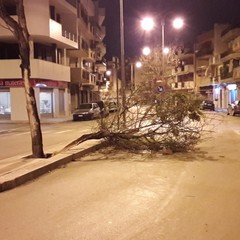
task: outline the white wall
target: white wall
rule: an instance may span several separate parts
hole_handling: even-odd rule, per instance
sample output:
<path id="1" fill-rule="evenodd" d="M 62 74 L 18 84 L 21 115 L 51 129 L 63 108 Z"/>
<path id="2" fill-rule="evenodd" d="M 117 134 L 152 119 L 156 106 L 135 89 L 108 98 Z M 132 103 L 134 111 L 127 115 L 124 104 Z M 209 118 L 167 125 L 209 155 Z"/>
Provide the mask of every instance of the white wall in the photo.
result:
<path id="1" fill-rule="evenodd" d="M 50 18 L 49 11 L 49 0 L 24 0 L 24 3 L 26 15 L 27 25 L 30 35 L 38 35 L 49 36 L 49 16 Z"/>
<path id="2" fill-rule="evenodd" d="M 10 88 L 11 100 L 11 120 L 28 120 L 27 112 L 26 108 L 26 104 L 25 93 L 24 88 L 20 88 L 20 87 L 18 88 Z"/>

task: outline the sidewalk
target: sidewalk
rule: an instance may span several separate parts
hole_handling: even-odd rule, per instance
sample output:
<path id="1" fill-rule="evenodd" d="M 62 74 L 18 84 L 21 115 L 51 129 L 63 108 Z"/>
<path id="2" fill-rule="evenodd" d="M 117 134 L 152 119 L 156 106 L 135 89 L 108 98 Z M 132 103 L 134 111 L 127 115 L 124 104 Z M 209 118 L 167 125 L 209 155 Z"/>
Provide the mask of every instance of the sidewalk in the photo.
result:
<path id="1" fill-rule="evenodd" d="M 38 177 L 57 168 L 62 166 L 74 160 L 75 159 L 83 156 L 104 146 L 104 142 L 100 140 L 90 140 L 80 144 L 79 146 L 76 146 L 66 151 L 49 158 L 41 159 L 27 158 L 27 156 L 20 155 L 11 157 L 0 161 L 0 192 L 2 192 L 13 188 L 25 183 Z M 42 124 L 52 123 L 56 123 L 70 121 L 72 120 L 69 118 L 60 118 L 58 119 L 45 119 L 41 120 Z M 50 153 L 55 151 L 61 149 L 62 146 L 55 145 L 53 149 L 46 149 L 46 153 Z M 16 123 L 15 121 L 3 120 L 5 121 L 0 121 L 0 123 Z"/>

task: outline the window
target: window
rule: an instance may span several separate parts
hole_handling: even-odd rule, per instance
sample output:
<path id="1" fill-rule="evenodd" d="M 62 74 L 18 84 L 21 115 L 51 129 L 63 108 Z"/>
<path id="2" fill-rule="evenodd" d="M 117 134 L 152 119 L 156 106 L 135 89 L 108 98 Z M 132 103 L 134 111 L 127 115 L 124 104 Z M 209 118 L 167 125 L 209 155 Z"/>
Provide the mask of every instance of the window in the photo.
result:
<path id="1" fill-rule="evenodd" d="M 7 115 L 11 114 L 11 107 L 10 96 L 10 92 L 8 91 L 0 91 L 0 116 L 3 115 Z"/>
<path id="2" fill-rule="evenodd" d="M 45 92 L 40 92 L 40 114 L 52 114 L 53 112 L 52 94 L 52 91 L 45 91 L 47 92 L 43 91 Z"/>

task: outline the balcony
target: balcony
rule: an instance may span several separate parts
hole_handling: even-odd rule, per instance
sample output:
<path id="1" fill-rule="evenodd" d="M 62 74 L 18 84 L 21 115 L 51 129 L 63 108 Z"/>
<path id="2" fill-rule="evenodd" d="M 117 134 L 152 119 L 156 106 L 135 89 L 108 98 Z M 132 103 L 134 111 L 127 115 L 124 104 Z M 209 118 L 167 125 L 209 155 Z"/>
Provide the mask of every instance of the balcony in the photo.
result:
<path id="1" fill-rule="evenodd" d="M 213 48 L 204 48 L 200 50 L 196 53 L 196 57 L 198 58 L 202 58 L 211 57 L 209 56 L 213 55 Z"/>
<path id="2" fill-rule="evenodd" d="M 61 81 L 70 82 L 70 67 L 50 62 L 38 59 L 31 59 L 31 78 L 35 78 L 51 80 L 56 80 Z M 17 59 L 15 60 L 0 60 L 0 66 L 1 78 L 4 79 L 20 79 L 22 78 L 21 73 L 20 66 L 19 68 L 20 62 L 21 61 Z"/>
<path id="3" fill-rule="evenodd" d="M 94 62 L 95 60 L 95 51 L 94 51 L 90 49 L 79 49 L 77 50 L 68 50 L 68 56 L 77 58 L 81 58 L 90 62 Z"/>
<path id="4" fill-rule="evenodd" d="M 172 89 L 175 90 L 187 90 L 194 89 L 194 82 L 192 81 L 187 81 L 185 82 L 180 82 L 172 83 Z"/>
<path id="5" fill-rule="evenodd" d="M 197 75 L 196 78 L 196 85 L 199 87 L 207 86 L 211 84 L 212 84 L 212 79 L 208 76 L 204 76 L 200 75 L 202 76 Z"/>
<path id="6" fill-rule="evenodd" d="M 236 59 L 240 58 L 240 52 L 234 52 L 231 50 L 229 50 L 224 52 L 220 55 L 222 62 L 228 61 L 232 59 Z"/>
<path id="7" fill-rule="evenodd" d="M 214 56 L 213 56 L 209 58 L 209 65 L 217 65 L 221 64 L 221 59 L 219 54 Z"/>
<path id="8" fill-rule="evenodd" d="M 236 67 L 235 69 L 234 67 L 233 74 L 233 80 L 239 80 L 240 78 L 240 67 Z"/>
<path id="9" fill-rule="evenodd" d="M 93 74 L 92 74 L 85 70 L 81 68 L 71 68 L 71 82 L 76 83 L 81 83 L 83 85 L 88 86 L 92 86 L 96 85 L 96 81 Z"/>
<path id="10" fill-rule="evenodd" d="M 98 22 L 99 20 L 98 24 L 101 25 L 102 25 L 105 18 L 106 14 L 105 8 L 99 8 L 98 11 Z"/>
<path id="11" fill-rule="evenodd" d="M 240 52 L 240 36 L 238 36 L 233 42 L 232 49 L 234 52 Z"/>
<path id="12" fill-rule="evenodd" d="M 77 37 L 74 33 L 69 33 L 65 28 L 64 30 L 61 24 L 51 19 L 49 19 L 49 27 L 50 25 L 49 32 L 50 30 L 49 36 L 53 39 L 57 41 L 60 46 L 67 48 L 71 48 L 76 49 L 78 48 Z"/>
<path id="13" fill-rule="evenodd" d="M 191 65 L 185 65 L 181 67 L 179 67 L 176 69 L 172 69 L 172 75 L 182 75 L 190 73 L 193 73 L 194 71 L 194 65 L 190 64 Z"/>
<path id="14" fill-rule="evenodd" d="M 220 77 L 221 77 L 221 81 L 230 81 L 228 80 L 232 79 L 233 75 L 233 72 L 221 72 Z"/>
<path id="15" fill-rule="evenodd" d="M 240 35 L 240 28 L 228 27 L 230 28 L 228 28 L 222 32 L 221 36 L 223 41 L 228 42 L 234 39 Z"/>
<path id="16" fill-rule="evenodd" d="M 106 28 L 103 26 L 99 27 L 101 26 L 94 26 L 94 34 L 96 41 L 100 41 L 101 42 L 105 36 L 106 34 Z"/>

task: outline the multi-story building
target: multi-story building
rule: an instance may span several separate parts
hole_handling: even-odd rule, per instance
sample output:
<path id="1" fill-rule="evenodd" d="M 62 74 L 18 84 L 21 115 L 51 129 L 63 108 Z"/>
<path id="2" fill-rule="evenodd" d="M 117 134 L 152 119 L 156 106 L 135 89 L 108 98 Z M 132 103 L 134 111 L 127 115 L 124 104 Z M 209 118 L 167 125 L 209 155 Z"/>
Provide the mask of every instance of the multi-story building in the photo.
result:
<path id="1" fill-rule="evenodd" d="M 51 117 L 68 116 L 70 112 L 70 96 L 68 86 L 70 82 L 70 69 L 66 49 L 77 49 L 77 14 L 76 1 L 34 0 L 24 0 L 25 13 L 31 41 L 30 40 L 31 50 L 30 54 L 31 74 L 31 83 L 34 88 L 37 103 L 40 115 L 40 117 Z M 21 75 L 20 66 L 20 60 L 18 54 L 18 47 L 17 42 L 13 35 L 5 26 L 2 19 L 0 19 L 0 110 L 0 118 L 8 118 L 14 120 L 26 120 L 27 116 L 24 90 Z M 11 1 L 7 1 L 7 9 L 15 20 L 17 17 L 15 8 Z"/>
<path id="2" fill-rule="evenodd" d="M 97 1 L 83 0 L 24 0 L 25 13 L 31 41 L 30 40 L 31 50 L 30 56 L 31 72 L 31 83 L 34 88 L 40 118 L 47 117 L 58 117 L 69 116 L 73 108 L 81 102 L 91 101 L 93 91 L 97 90 L 97 85 L 102 73 L 98 73 L 97 65 L 95 64 L 96 60 L 101 60 L 105 52 L 105 47 L 102 42 L 105 35 L 105 30 L 102 25 L 105 14 L 104 9 L 99 8 Z M 20 60 L 18 54 L 18 47 L 17 42 L 12 33 L 6 28 L 2 19 L 0 19 L 0 118 L 7 118 L 13 120 L 27 120 L 25 96 L 20 68 Z M 16 20 L 16 14 L 16 10 L 12 1 L 5 0 L 7 4 L 7 9 Z M 74 101 L 75 89 L 78 97 L 77 103 L 73 101 L 73 106 L 71 109 L 71 97 Z M 77 84 L 77 88 L 73 87 Z"/>
<path id="3" fill-rule="evenodd" d="M 177 51 L 175 51 L 175 55 L 176 62 L 173 66 L 171 63 L 169 68 L 168 66 L 168 72 L 167 76 L 168 80 L 168 84 L 170 84 L 172 90 L 179 90 L 187 92 L 193 92 L 194 90 L 194 73 L 195 75 L 194 66 L 194 55 L 193 50 L 189 49 L 181 49 L 181 48 Z"/>
<path id="4" fill-rule="evenodd" d="M 101 96 L 100 95 L 100 87 L 104 79 L 104 74 L 106 71 L 106 65 L 103 60 L 103 56 L 105 55 L 106 51 L 105 45 L 103 44 L 103 40 L 105 36 L 105 26 L 104 28 L 103 23 L 105 16 L 105 9 L 99 7 L 98 1 L 86 0 L 78 0 L 77 5 L 77 17 L 78 45 L 78 49 L 70 49 L 68 52 L 68 56 L 70 57 L 71 75 L 71 94 L 72 110 L 78 107 L 80 103 L 90 102 L 94 100 L 99 100 Z"/>
<path id="5" fill-rule="evenodd" d="M 225 24 L 215 24 L 213 30 L 204 33 L 198 36 L 195 46 L 195 68 L 196 76 L 195 80 L 196 86 L 196 92 L 198 92 L 206 98 L 214 101 L 216 108 L 225 109 L 227 105 L 237 99 L 238 99 L 238 91 L 240 79 L 239 78 L 240 54 L 237 49 L 237 44 L 240 34 L 240 28 L 235 27 Z"/>
<path id="6" fill-rule="evenodd" d="M 220 99 L 220 107 L 226 108 L 228 103 L 231 103 L 236 100 L 240 97 L 239 90 L 240 92 L 240 49 L 239 45 L 240 41 L 240 27 L 234 26 L 229 26 L 221 32 L 221 41 L 227 46 L 222 50 L 220 55 L 221 63 L 218 67 L 218 73 L 220 77 L 220 87 L 217 89 L 219 93 Z"/>
<path id="7" fill-rule="evenodd" d="M 222 41 L 221 36 L 222 31 L 227 28 L 228 25 L 224 24 L 215 24 L 213 29 L 200 35 L 197 37 L 194 49 L 195 49 L 195 87 L 196 85 L 195 92 L 200 94 L 205 98 L 214 101 L 216 108 L 220 108 L 225 107 L 225 102 L 227 102 L 226 97 L 222 92 L 222 88 L 226 87 L 221 85 L 219 71 L 219 67 L 221 64 L 221 58 L 220 54 L 226 49 L 227 45 Z"/>

